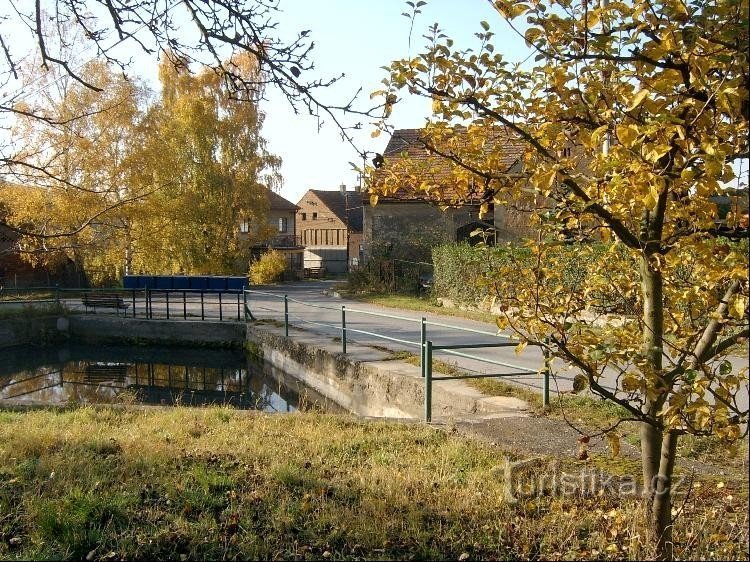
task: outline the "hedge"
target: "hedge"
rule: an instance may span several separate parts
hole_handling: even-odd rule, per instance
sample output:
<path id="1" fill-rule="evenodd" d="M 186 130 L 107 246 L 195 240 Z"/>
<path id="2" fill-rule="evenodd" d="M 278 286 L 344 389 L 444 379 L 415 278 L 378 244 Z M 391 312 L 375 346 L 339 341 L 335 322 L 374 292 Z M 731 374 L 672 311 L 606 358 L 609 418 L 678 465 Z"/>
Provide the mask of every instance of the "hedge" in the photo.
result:
<path id="1" fill-rule="evenodd" d="M 524 266 L 529 267 L 534 256 L 528 247 L 517 245 L 507 245 L 494 247 L 482 246 L 471 246 L 465 243 L 441 245 L 433 249 L 434 277 L 433 296 L 447 298 L 460 305 L 479 306 L 492 294 L 492 288 L 489 284 L 492 273 L 504 266 L 520 263 Z M 601 259 L 608 247 L 604 244 L 591 244 L 586 247 L 591 252 L 581 253 L 579 245 L 572 244 L 555 247 L 549 251 L 562 252 L 565 256 L 556 262 L 565 264 L 562 271 L 564 290 L 573 291 L 582 286 L 586 277 L 597 271 L 597 262 Z M 632 314 L 639 308 L 637 303 L 626 300 L 613 289 L 612 293 L 595 295 L 595 307 L 604 312 Z"/>

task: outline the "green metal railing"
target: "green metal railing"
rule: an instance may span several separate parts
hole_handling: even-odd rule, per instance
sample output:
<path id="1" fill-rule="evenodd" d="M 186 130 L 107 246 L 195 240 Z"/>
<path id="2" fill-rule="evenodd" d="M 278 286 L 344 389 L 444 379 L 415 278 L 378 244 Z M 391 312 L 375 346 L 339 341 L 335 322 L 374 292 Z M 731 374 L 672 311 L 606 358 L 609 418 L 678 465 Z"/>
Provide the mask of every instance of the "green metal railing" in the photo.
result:
<path id="1" fill-rule="evenodd" d="M 86 308 L 83 303 L 84 294 L 108 294 L 121 297 L 125 315 L 149 319 L 215 320 L 218 309 L 218 320 L 248 321 L 256 319 L 251 309 L 268 311 L 273 314 L 283 314 L 284 334 L 288 338 L 291 326 L 307 324 L 335 330 L 340 334 L 342 354 L 348 354 L 347 343 L 353 343 L 352 334 L 368 336 L 420 349 L 420 372 L 425 384 L 425 421 L 430 422 L 432 418 L 432 400 L 433 384 L 442 381 L 461 379 L 516 377 L 542 374 L 543 380 L 543 405 L 549 406 L 550 359 L 545 342 L 529 342 L 540 347 L 544 355 L 544 365 L 539 371 L 518 365 L 469 353 L 465 350 L 501 348 L 516 346 L 507 335 L 418 318 L 378 312 L 345 306 L 335 307 L 306 302 L 281 293 L 247 289 L 242 291 L 220 291 L 180 289 L 72 289 L 53 287 L 33 287 L 25 289 L 3 289 L 0 293 L 0 305 L 11 303 L 55 303 Z M 385 318 L 419 325 L 419 342 L 355 327 L 350 321 L 351 314 Z M 510 369 L 514 372 L 484 373 L 469 373 L 458 375 L 433 375 L 434 352 Z M 503 340 L 486 343 L 439 344 L 429 337 L 429 327 L 437 327 Z M 332 323 L 312 320 L 293 314 L 290 310 L 290 303 L 309 308 L 335 311 L 340 314 L 340 321 Z M 253 295 L 266 296 L 283 302 L 283 313 L 276 308 L 266 308 L 253 299 Z"/>
<path id="2" fill-rule="evenodd" d="M 476 343 L 436 345 L 432 340 L 428 339 L 428 326 L 442 327 L 447 329 L 510 340 L 510 336 L 502 334 L 439 322 L 429 321 L 424 317 L 416 318 L 352 308 L 346 306 L 336 307 L 314 304 L 291 298 L 286 294 L 255 290 L 244 290 L 245 320 L 255 319 L 250 307 L 252 295 L 260 295 L 282 300 L 284 304 L 284 334 L 288 337 L 292 316 L 289 311 L 289 304 L 293 303 L 308 307 L 341 312 L 341 321 L 337 324 L 314 321 L 297 317 L 300 324 L 309 324 L 339 330 L 341 334 L 342 353 L 346 355 L 350 333 L 366 335 L 420 349 L 420 370 L 425 383 L 424 398 L 425 409 L 424 418 L 429 423 L 432 419 L 432 398 L 433 384 L 437 381 L 455 380 L 479 378 L 496 378 L 525 376 L 542 374 L 543 380 L 543 403 L 545 407 L 549 405 L 550 369 L 551 360 L 545 342 L 531 342 L 541 348 L 544 356 L 544 366 L 538 371 L 510 363 L 470 354 L 457 350 L 502 348 L 517 346 L 517 342 L 506 341 L 487 343 Z M 418 323 L 420 327 L 420 341 L 413 341 L 367 330 L 347 326 L 347 315 L 352 313 L 398 320 L 403 322 Z M 435 351 L 492 365 L 515 369 L 515 372 L 491 373 L 470 373 L 458 375 L 433 376 L 433 363 Z M 256 303 L 255 309 L 278 313 L 277 309 L 264 307 Z"/>
<path id="3" fill-rule="evenodd" d="M 243 292 L 235 290 L 169 289 L 82 288 L 30 287 L 28 288 L 3 288 L 0 292 L 0 310 L 21 304 L 36 305 L 51 304 L 64 305 L 72 311 L 83 309 L 87 313 L 90 309 L 96 312 L 113 311 L 119 315 L 150 319 L 177 319 L 226 320 L 243 321 Z M 106 295 L 110 296 L 108 304 L 87 304 L 91 302 L 88 296 L 100 296 Z"/>

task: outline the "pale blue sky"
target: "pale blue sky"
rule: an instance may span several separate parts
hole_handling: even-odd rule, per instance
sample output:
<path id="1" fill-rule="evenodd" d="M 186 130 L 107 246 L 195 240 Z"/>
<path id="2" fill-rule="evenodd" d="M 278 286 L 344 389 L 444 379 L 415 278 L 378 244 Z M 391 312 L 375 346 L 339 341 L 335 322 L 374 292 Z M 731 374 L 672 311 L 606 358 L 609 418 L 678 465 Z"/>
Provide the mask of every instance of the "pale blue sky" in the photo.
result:
<path id="1" fill-rule="evenodd" d="M 341 103 L 362 87 L 361 103 L 365 106 L 369 101 L 369 93 L 382 87 L 380 81 L 387 75 L 380 67 L 408 55 L 409 20 L 400 14 L 408 9 L 404 0 L 281 0 L 280 33 L 309 29 L 316 46 L 312 53 L 319 76 L 331 76 L 344 72 L 346 76 L 337 87 L 326 94 L 326 99 Z M 283 159 L 282 173 L 284 180 L 281 195 L 296 203 L 308 189 L 336 189 L 343 182 L 352 189 L 358 178 L 347 163 L 353 161 L 361 165 L 356 152 L 342 140 L 334 124 L 325 124 L 318 132 L 317 120 L 308 115 L 295 116 L 279 92 L 268 92 L 269 101 L 262 107 L 268 116 L 263 131 L 272 151 Z M 523 60 L 528 53 L 527 47 L 507 26 L 486 0 L 429 0 L 417 17 L 412 38 L 412 55 L 426 42 L 421 36 L 432 23 L 439 22 L 442 29 L 462 48 L 476 45 L 477 41 L 473 34 L 481 30 L 480 21 L 487 20 L 496 34 L 495 48 L 511 61 Z M 412 100 L 396 106 L 391 122 L 399 128 L 421 127 L 430 110 L 429 103 Z M 387 134 L 372 140 L 370 134 L 374 127 L 366 125 L 357 138 L 359 145 L 368 151 L 382 152 L 388 140 Z"/>
<path id="2" fill-rule="evenodd" d="M 310 37 L 316 44 L 310 55 L 315 65 L 314 76 L 325 78 L 345 73 L 347 77 L 320 95 L 322 99 L 334 105 L 344 104 L 361 87 L 360 103 L 364 108 L 370 105 L 369 93 L 383 86 L 379 83 L 387 74 L 381 67 L 409 54 L 408 46 L 410 21 L 401 12 L 410 11 L 404 0 L 281 0 L 277 32 L 283 38 L 292 39 L 301 30 L 311 30 Z M 281 171 L 284 181 L 280 194 L 296 203 L 308 189 L 337 189 L 341 182 L 352 188 L 358 180 L 349 162 L 361 163 L 356 151 L 340 139 L 340 133 L 333 123 L 324 123 L 319 131 L 317 120 L 308 114 L 295 115 L 288 103 L 279 92 L 269 87 L 263 109 L 267 116 L 262 135 L 269 141 L 269 149 L 284 160 Z M 415 22 L 412 38 L 411 55 L 418 53 L 425 42 L 422 35 L 432 23 L 438 22 L 445 33 L 454 39 L 458 48 L 477 46 L 478 41 L 473 34 L 481 30 L 480 21 L 487 20 L 496 34 L 493 44 L 510 61 L 524 60 L 529 52 L 528 47 L 507 25 L 487 0 L 428 0 Z M 140 76 L 157 89 L 157 62 L 128 43 L 115 47 L 111 54 L 125 59 L 132 57 L 129 73 Z M 430 104 L 423 100 L 412 99 L 397 105 L 390 122 L 398 128 L 421 127 L 430 111 Z M 375 139 L 369 137 L 374 127 L 363 118 L 343 116 L 343 120 L 351 124 L 363 120 L 364 128 L 356 135 L 357 146 L 372 152 L 382 152 L 388 140 L 388 134 Z M 20 25 L 11 18 L 14 55 L 35 48 L 33 29 Z M 5 95 L 17 90 L 30 95 L 37 92 L 39 85 L 13 81 L 4 85 L 0 94 Z M 77 43 L 73 67 L 77 69 L 97 54 L 86 45 Z M 10 13 L 8 6 L 0 1 L 0 15 Z"/>

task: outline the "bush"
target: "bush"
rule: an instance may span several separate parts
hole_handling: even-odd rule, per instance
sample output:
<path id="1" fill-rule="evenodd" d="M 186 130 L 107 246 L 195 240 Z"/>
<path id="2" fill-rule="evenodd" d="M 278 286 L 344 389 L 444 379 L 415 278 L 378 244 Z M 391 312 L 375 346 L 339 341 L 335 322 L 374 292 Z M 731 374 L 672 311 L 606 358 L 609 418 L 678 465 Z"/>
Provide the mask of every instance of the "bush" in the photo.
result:
<path id="1" fill-rule="evenodd" d="M 442 245 L 433 249 L 433 260 L 435 267 L 434 296 L 448 298 L 458 304 L 480 306 L 484 300 L 496 295 L 496 275 L 500 269 L 520 271 L 533 267 L 533 253 L 530 247 L 511 244 L 493 247 L 479 245 L 473 247 L 464 243 Z M 555 262 L 565 264 L 560 272 L 559 285 L 545 289 L 575 293 L 583 287 L 587 278 L 600 270 L 599 262 L 607 258 L 605 252 L 608 246 L 598 243 L 584 245 L 574 244 L 548 247 L 548 256 L 556 256 Z M 639 313 L 639 303 L 613 290 L 600 289 L 589 294 L 591 308 L 599 312 L 631 315 Z"/>
<path id="2" fill-rule="evenodd" d="M 277 250 L 270 250 L 257 259 L 250 264 L 249 279 L 255 285 L 272 283 L 280 280 L 286 268 L 286 260 L 283 254 Z"/>
<path id="3" fill-rule="evenodd" d="M 492 293 L 487 281 L 495 270 L 512 260 L 529 260 L 532 254 L 527 248 L 512 245 L 492 247 L 479 245 L 471 247 L 467 242 L 459 244 L 444 244 L 433 249 L 434 276 L 433 296 L 448 298 L 458 304 L 477 305 Z"/>

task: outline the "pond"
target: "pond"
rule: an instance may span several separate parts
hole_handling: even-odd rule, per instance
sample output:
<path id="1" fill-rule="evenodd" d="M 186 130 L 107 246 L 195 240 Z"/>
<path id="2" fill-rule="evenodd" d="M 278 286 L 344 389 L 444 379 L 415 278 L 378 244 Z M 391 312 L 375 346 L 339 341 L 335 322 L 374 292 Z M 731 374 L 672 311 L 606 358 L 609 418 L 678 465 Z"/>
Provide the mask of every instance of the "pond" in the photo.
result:
<path id="1" fill-rule="evenodd" d="M 0 405 L 52 405 L 127 403 L 134 404 L 201 406 L 208 405 L 227 405 L 240 409 L 251 409 L 269 412 L 292 412 L 302 409 L 329 407 L 317 394 L 300 383 L 276 380 L 270 369 L 247 357 L 241 352 L 207 349 L 67 345 L 55 348 L 40 348 L 20 347 L 0 350 Z"/>

